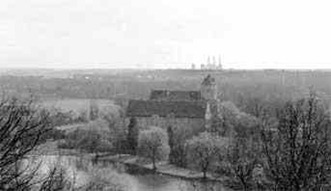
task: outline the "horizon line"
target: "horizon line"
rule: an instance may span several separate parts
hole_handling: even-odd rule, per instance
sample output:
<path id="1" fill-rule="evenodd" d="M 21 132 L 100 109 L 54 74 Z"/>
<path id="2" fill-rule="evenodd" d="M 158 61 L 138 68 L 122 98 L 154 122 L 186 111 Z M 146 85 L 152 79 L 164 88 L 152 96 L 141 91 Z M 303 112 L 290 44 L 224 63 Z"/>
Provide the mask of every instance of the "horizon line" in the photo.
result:
<path id="1" fill-rule="evenodd" d="M 208 71 L 212 72 L 221 71 L 229 71 L 233 70 L 242 71 L 262 71 L 267 70 L 286 71 L 331 71 L 331 68 L 232 68 L 212 69 L 202 69 L 198 68 L 194 69 L 190 68 L 147 68 L 149 67 L 143 68 L 130 67 L 124 68 L 116 68 L 96 67 L 87 67 L 77 68 L 57 67 L 1 67 L 0 65 L 0 70 L 52 70 L 61 70 L 65 71 L 84 70 L 141 70 L 139 71 L 147 70 L 151 70 L 149 71 L 156 70 L 180 70 L 201 71 Z"/>

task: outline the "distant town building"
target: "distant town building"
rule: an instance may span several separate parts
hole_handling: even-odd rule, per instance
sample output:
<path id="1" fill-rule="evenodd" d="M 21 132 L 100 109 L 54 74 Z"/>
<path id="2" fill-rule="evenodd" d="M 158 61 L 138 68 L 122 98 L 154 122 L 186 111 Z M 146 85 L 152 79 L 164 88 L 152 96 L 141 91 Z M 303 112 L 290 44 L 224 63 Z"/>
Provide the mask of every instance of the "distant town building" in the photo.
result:
<path id="1" fill-rule="evenodd" d="M 203 70 L 221 70 L 223 69 L 221 61 L 221 57 L 219 55 L 218 62 L 217 64 L 216 57 L 214 56 L 212 57 L 208 56 L 207 61 L 207 63 L 205 64 L 201 64 L 201 65 L 200 69 Z"/>

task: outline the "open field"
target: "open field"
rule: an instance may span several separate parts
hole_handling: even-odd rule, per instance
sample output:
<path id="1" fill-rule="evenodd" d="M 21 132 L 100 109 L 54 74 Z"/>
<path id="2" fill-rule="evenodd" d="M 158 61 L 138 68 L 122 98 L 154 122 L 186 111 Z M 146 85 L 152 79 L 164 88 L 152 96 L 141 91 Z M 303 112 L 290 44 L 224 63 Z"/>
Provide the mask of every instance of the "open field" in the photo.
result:
<path id="1" fill-rule="evenodd" d="M 1 88 L 5 93 L 17 95 L 25 95 L 31 92 L 39 98 L 44 101 L 44 105 L 50 107 L 55 106 L 66 110 L 70 109 L 76 111 L 87 109 L 91 98 L 97 100 L 97 104 L 102 106 L 107 105 L 111 105 L 115 102 L 125 108 L 128 99 L 148 99 L 151 90 L 155 89 L 184 90 L 198 90 L 202 80 L 206 75 L 211 74 L 217 82 L 220 99 L 233 102 L 246 112 L 252 112 L 247 107 L 247 103 L 253 100 L 259 100 L 271 104 L 278 105 L 282 102 L 292 99 L 300 98 L 308 94 L 310 89 L 315 90 L 323 100 L 331 104 L 331 71 L 325 70 L 223 70 L 219 71 L 205 70 L 75 70 L 57 71 L 53 73 L 60 74 L 63 76 L 51 75 L 52 71 L 46 71 L 38 70 L 33 73 L 31 69 L 29 75 L 21 75 L 22 71 L 17 73 L 13 72 L 1 75 L 0 80 Z"/>
<path id="2" fill-rule="evenodd" d="M 58 109 L 64 112 L 68 112 L 72 111 L 76 115 L 80 113 L 80 112 L 84 112 L 89 111 L 91 105 L 96 105 L 100 111 L 106 111 L 115 114 L 116 112 L 117 114 L 120 109 L 121 108 L 112 101 L 113 100 L 99 99 L 50 99 L 42 101 L 41 102 L 41 106 L 46 108 L 51 109 L 53 108 Z"/>
<path id="3" fill-rule="evenodd" d="M 77 111 L 88 110 L 91 104 L 95 104 L 100 108 L 105 108 L 114 107 L 114 109 L 117 109 L 118 105 L 117 107 L 112 100 L 100 99 L 49 99 L 51 100 L 46 100 L 42 101 L 42 106 L 44 106 L 47 108 L 52 108 L 52 107 L 60 109 L 64 111 L 68 111 L 72 110 L 73 111 Z"/>

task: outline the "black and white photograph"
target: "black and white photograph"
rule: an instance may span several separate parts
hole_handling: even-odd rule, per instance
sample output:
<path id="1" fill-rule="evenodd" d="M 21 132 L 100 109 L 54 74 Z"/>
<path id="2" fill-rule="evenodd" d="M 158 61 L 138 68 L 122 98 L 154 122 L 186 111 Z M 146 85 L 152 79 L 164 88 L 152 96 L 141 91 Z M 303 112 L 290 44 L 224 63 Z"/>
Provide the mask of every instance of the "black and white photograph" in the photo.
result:
<path id="1" fill-rule="evenodd" d="M 331 1 L 322 0 L 95 0 L 0 0 L 0 191 L 326 191 L 331 190 Z"/>

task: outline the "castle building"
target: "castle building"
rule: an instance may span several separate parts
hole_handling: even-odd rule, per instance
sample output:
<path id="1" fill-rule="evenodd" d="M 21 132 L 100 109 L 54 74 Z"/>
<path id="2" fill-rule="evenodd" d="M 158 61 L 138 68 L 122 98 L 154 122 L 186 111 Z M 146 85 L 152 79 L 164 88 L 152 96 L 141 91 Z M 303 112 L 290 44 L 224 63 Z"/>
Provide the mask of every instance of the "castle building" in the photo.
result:
<path id="1" fill-rule="evenodd" d="M 152 90 L 148 100 L 130 100 L 128 106 L 126 114 L 126 121 L 128 122 L 132 118 L 136 119 L 138 127 L 141 129 L 147 128 L 151 126 L 156 126 L 167 129 L 168 127 L 172 127 L 178 129 L 196 132 L 200 132 L 210 127 L 211 120 L 214 110 L 212 106 L 217 99 L 217 86 L 214 78 L 209 75 L 204 78 L 201 84 L 200 90 L 195 91 L 169 90 Z"/>

